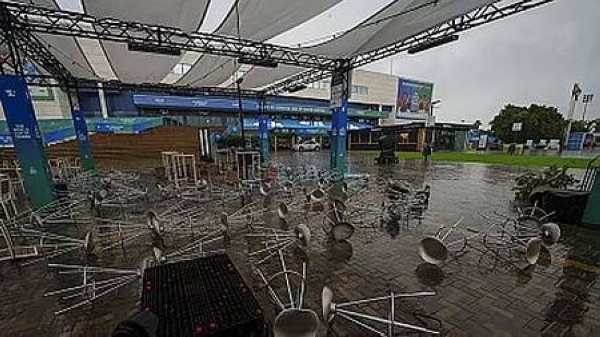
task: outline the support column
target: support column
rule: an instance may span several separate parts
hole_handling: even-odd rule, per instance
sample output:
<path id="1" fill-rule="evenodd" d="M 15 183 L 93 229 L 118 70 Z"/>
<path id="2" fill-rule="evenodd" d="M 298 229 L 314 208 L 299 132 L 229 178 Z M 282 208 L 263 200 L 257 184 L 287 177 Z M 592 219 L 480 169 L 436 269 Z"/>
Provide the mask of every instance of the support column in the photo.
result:
<path id="1" fill-rule="evenodd" d="M 91 171 L 95 170 L 95 165 L 92 153 L 89 139 L 89 135 L 85 118 L 79 107 L 79 94 L 76 95 L 77 100 L 75 101 L 71 94 L 72 93 L 69 89 L 67 93 L 71 110 L 71 115 L 78 145 L 79 155 L 83 171 Z"/>
<path id="2" fill-rule="evenodd" d="M 260 115 L 258 120 L 259 126 L 259 148 L 261 156 L 261 162 L 262 166 L 268 166 L 270 159 L 270 145 L 268 127 L 270 123 L 270 116 L 265 114 Z"/>
<path id="3" fill-rule="evenodd" d="M 83 170 L 84 171 L 92 171 L 96 169 L 91 149 L 87 127 L 85 119 L 83 113 L 77 109 L 73 109 L 72 112 L 72 117 L 76 135 L 78 143 L 79 154 Z"/>
<path id="4" fill-rule="evenodd" d="M 16 75 L 0 75 L 0 98 L 21 170 L 24 181 L 24 186 L 32 206 L 35 210 L 55 200 L 55 196 L 51 174 L 44 149 L 43 141 L 27 86 L 23 78 Z"/>
<path id="5" fill-rule="evenodd" d="M 351 75 L 352 71 L 349 67 L 344 66 L 332 74 L 330 107 L 332 114 L 331 147 L 331 154 L 330 165 L 331 171 L 337 175 L 342 180 L 346 171 L 347 151 L 347 114 L 348 100 L 350 96 Z M 342 64 L 346 64 L 345 60 Z"/>
<path id="6" fill-rule="evenodd" d="M 98 84 L 98 93 L 102 118 L 107 119 L 108 117 L 108 111 L 106 101 L 105 92 L 103 88 L 103 84 L 101 82 L 99 83 Z"/>

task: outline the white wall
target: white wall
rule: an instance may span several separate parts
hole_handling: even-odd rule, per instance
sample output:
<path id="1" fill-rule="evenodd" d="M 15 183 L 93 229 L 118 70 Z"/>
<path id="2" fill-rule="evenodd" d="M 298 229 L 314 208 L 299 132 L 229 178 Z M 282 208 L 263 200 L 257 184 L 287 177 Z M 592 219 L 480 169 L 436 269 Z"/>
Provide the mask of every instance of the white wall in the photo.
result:
<path id="1" fill-rule="evenodd" d="M 363 86 L 368 88 L 368 94 L 364 95 L 352 93 L 350 101 L 370 104 L 387 105 L 395 106 L 398 76 L 397 76 L 362 70 L 355 70 L 353 74 L 352 83 L 354 85 Z M 308 89 L 287 95 L 298 97 L 325 99 L 330 99 L 330 89 L 325 89 L 306 88 Z"/>
<path id="2" fill-rule="evenodd" d="M 33 98 L 33 103 L 35 112 L 38 119 L 67 119 L 71 118 L 69 102 L 66 93 L 56 87 L 49 88 L 31 87 L 30 92 Z M 0 120 L 6 120 L 1 103 L 0 106 Z"/>

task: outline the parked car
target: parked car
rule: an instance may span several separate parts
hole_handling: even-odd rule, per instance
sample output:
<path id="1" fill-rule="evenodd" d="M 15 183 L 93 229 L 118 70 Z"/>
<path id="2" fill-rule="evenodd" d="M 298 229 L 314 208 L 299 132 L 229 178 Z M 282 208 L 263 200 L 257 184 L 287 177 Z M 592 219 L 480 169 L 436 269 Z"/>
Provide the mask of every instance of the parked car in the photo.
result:
<path id="1" fill-rule="evenodd" d="M 321 144 L 313 140 L 308 140 L 310 141 L 304 141 L 298 144 L 293 145 L 292 148 L 295 151 L 303 152 L 306 151 L 320 151 L 322 147 Z"/>

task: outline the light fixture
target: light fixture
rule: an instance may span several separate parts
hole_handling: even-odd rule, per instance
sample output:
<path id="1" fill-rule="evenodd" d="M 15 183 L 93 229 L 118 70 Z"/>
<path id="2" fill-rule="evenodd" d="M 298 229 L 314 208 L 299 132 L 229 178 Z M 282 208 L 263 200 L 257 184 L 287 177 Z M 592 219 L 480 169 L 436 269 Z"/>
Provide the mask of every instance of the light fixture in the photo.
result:
<path id="1" fill-rule="evenodd" d="M 129 51 L 144 52 L 151 53 L 168 55 L 179 56 L 181 55 L 181 49 L 175 47 L 160 45 L 155 45 L 143 43 L 135 42 L 128 42 L 127 46 Z"/>
<path id="2" fill-rule="evenodd" d="M 449 43 L 459 40 L 459 35 L 448 35 L 441 37 L 426 41 L 408 49 L 408 54 L 414 54 L 440 46 Z"/>
<path id="3" fill-rule="evenodd" d="M 272 57 L 266 56 L 262 57 L 262 56 L 255 57 L 246 55 L 243 55 L 238 58 L 238 62 L 241 64 L 245 64 L 249 65 L 265 67 L 270 68 L 274 68 L 278 67 L 278 62 L 271 58 Z"/>
<path id="4" fill-rule="evenodd" d="M 297 92 L 308 88 L 307 87 L 305 84 L 295 84 L 291 86 L 286 90 L 290 93 L 292 93 Z"/>

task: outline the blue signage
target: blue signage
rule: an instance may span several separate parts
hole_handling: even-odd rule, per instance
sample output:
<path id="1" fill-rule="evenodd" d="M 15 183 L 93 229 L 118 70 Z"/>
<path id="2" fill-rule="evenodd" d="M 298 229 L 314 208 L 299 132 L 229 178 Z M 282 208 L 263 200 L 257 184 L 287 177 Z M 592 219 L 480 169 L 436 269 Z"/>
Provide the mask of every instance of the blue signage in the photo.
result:
<path id="1" fill-rule="evenodd" d="M 2 103 L 7 124 L 12 138 L 24 181 L 24 185 L 28 196 L 34 208 L 39 208 L 55 200 L 51 175 L 47 162 L 42 138 L 27 86 L 23 78 L 15 75 L 0 75 L 0 99 Z"/>
<path id="2" fill-rule="evenodd" d="M 332 134 L 331 145 L 332 149 L 331 154 L 331 169 L 335 171 L 336 173 L 341 174 L 345 173 L 347 149 L 346 142 L 348 126 L 347 117 L 347 100 L 341 100 L 341 107 L 333 108 L 332 111 L 332 128 L 331 126 Z"/>
<path id="3" fill-rule="evenodd" d="M 231 98 L 212 96 L 186 96 L 150 95 L 137 94 L 132 96 L 135 106 L 160 108 L 222 110 L 226 110 L 237 111 L 239 104 L 237 98 Z M 291 101 L 274 97 L 266 101 L 264 105 L 264 110 L 273 113 L 291 113 L 299 115 L 313 114 L 322 115 L 328 115 L 331 113 L 329 107 L 325 102 L 321 103 L 315 102 Z M 387 112 L 353 109 L 347 109 L 350 116 L 369 118 L 383 118 L 387 117 Z M 257 113 L 260 112 L 259 100 L 251 98 L 244 98 L 242 102 L 243 110 Z"/>
<path id="4" fill-rule="evenodd" d="M 170 108 L 196 108 L 234 110 L 239 109 L 239 104 L 237 99 L 210 97 L 191 97 L 169 96 L 145 95 L 133 95 L 134 105 L 140 106 Z M 245 98 L 241 101 L 243 110 L 258 111 L 258 100 Z"/>
<path id="5" fill-rule="evenodd" d="M 269 135 L 268 131 L 270 119 L 268 115 L 261 115 L 258 120 L 259 128 L 259 147 L 261 155 L 261 160 L 263 164 L 268 164 L 270 157 L 270 148 Z"/>
<path id="6" fill-rule="evenodd" d="M 95 170 L 94 160 L 92 155 L 91 148 L 86 122 L 84 118 L 83 113 L 79 110 L 73 110 L 72 113 L 73 124 L 78 142 L 79 152 L 80 157 L 83 167 L 84 171 Z"/>

